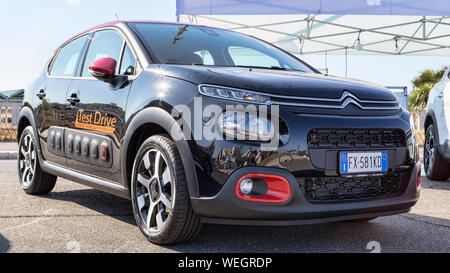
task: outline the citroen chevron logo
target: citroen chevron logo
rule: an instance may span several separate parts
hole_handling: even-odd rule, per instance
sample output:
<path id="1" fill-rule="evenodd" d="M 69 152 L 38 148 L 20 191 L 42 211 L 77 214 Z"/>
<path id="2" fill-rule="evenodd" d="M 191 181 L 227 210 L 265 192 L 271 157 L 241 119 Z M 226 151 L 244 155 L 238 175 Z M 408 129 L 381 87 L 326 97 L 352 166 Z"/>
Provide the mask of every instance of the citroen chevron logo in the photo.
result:
<path id="1" fill-rule="evenodd" d="M 342 105 L 344 107 L 345 107 L 351 103 L 358 105 L 358 103 L 352 99 L 351 98 L 347 98 Z"/>
<path id="2" fill-rule="evenodd" d="M 347 91 L 344 91 L 340 99 L 339 99 L 341 102 L 342 108 L 344 108 L 347 106 L 351 103 L 361 108 L 363 108 L 360 104 L 360 100 L 354 95 L 351 93 Z"/>

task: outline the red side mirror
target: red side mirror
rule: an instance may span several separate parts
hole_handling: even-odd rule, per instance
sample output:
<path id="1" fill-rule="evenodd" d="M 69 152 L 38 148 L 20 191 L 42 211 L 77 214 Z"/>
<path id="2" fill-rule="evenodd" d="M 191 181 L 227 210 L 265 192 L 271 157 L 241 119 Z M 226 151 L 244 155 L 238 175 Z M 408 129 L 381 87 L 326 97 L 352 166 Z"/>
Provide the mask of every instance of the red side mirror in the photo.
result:
<path id="1" fill-rule="evenodd" d="M 89 68 L 89 72 L 96 78 L 100 80 L 106 81 L 114 76 L 117 63 L 115 59 L 111 58 L 102 58 L 97 60 L 90 64 Z"/>

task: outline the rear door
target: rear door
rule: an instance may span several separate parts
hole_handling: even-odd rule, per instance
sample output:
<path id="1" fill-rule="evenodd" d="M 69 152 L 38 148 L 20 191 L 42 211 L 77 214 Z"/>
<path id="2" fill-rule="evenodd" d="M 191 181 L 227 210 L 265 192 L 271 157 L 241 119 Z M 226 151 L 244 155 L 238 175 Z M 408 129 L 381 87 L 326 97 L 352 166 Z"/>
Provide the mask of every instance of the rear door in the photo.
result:
<path id="1" fill-rule="evenodd" d="M 47 73 L 46 79 L 36 92 L 38 99 L 36 110 L 36 119 L 43 158 L 48 161 L 62 166 L 66 166 L 66 162 L 64 150 L 64 129 L 66 125 L 66 110 L 67 104 L 66 99 L 68 87 L 75 76 L 81 57 L 82 53 L 87 41 L 87 34 L 69 42 L 60 48 L 49 65 Z"/>
<path id="2" fill-rule="evenodd" d="M 133 53 L 127 44 L 124 37 L 117 29 L 107 29 L 94 32 L 87 50 L 80 73 L 80 77 L 76 78 L 70 85 L 68 92 L 68 99 L 72 101 L 69 107 L 66 134 L 66 154 L 69 168 L 115 182 L 121 181 L 120 162 L 120 141 L 124 128 L 126 104 L 131 84 L 131 80 L 120 89 L 112 89 L 109 83 L 103 82 L 92 77 L 89 72 L 88 66 L 97 59 L 108 57 L 117 60 L 116 73 L 131 76 L 135 74 L 136 60 Z"/>

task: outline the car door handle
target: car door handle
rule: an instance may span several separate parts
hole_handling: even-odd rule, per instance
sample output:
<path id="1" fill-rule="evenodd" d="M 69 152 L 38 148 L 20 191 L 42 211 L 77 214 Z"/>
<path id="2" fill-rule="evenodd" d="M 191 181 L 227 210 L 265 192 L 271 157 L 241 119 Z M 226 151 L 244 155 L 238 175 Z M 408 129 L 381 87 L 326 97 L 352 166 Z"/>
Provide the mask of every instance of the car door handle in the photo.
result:
<path id="1" fill-rule="evenodd" d="M 66 100 L 73 106 L 79 103 L 80 102 L 80 98 L 79 100 L 77 93 L 72 93 L 70 97 Z"/>
<path id="2" fill-rule="evenodd" d="M 45 91 L 44 89 L 40 89 L 38 93 L 35 95 L 40 99 L 42 100 L 46 95 Z"/>

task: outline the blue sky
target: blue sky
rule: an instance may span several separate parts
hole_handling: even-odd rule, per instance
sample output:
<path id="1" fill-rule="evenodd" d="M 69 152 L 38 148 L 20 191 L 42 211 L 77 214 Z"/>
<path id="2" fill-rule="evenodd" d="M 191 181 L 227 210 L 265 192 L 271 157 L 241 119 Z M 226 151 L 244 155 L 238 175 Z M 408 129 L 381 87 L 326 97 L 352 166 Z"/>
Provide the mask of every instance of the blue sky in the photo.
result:
<path id="1" fill-rule="evenodd" d="M 116 12 L 122 20 L 152 20 L 175 21 L 175 0 L 44 0 L 40 1 L 24 0 L 7 1 L 0 1 L 0 33 L 2 40 L 0 47 L 0 90 L 23 88 L 40 73 L 51 54 L 60 44 L 73 35 L 92 26 L 114 20 Z M 416 56 L 349 56 L 348 63 L 348 76 L 373 82 L 382 85 L 411 86 L 411 81 L 413 77 L 426 68 L 436 69 L 450 65 L 450 56 L 444 57 Z M 328 55 L 328 62 L 329 74 L 340 76 L 345 76 L 345 57 L 341 55 Z M 318 68 L 325 68 L 325 56 L 304 56 L 303 59 Z"/>

